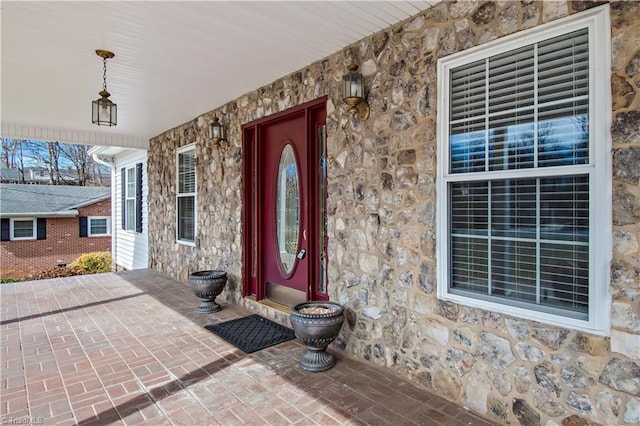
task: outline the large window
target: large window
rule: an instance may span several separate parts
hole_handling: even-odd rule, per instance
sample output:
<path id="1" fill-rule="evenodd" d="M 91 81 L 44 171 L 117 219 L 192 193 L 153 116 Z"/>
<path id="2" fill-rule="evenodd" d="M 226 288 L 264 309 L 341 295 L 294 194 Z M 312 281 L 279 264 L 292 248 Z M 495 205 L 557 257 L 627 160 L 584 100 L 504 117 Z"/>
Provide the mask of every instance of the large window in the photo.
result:
<path id="1" fill-rule="evenodd" d="M 195 243 L 196 219 L 196 181 L 195 158 L 195 148 L 192 144 L 179 150 L 177 154 L 177 241 L 179 242 L 193 245 Z"/>
<path id="2" fill-rule="evenodd" d="M 533 319 L 605 333 L 607 329 L 607 281 L 611 242 L 609 147 L 610 99 L 609 94 L 608 8 L 602 8 L 496 41 L 488 45 L 441 59 L 439 66 L 439 172 L 438 222 L 439 238 L 439 297 L 466 304 Z"/>

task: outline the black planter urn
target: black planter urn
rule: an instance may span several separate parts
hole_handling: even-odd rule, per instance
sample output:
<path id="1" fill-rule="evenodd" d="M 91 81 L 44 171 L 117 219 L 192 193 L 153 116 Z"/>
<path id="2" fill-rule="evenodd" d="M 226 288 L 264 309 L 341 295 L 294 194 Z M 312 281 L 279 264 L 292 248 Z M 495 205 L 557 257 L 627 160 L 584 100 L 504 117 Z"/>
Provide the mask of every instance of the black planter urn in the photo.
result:
<path id="1" fill-rule="evenodd" d="M 307 350 L 299 361 L 300 368 L 306 371 L 319 372 L 332 368 L 335 364 L 335 359 L 333 355 L 326 351 L 327 346 L 337 338 L 344 321 L 343 306 L 334 302 L 303 302 L 291 308 L 290 319 L 296 337 L 305 345 Z"/>
<path id="2" fill-rule="evenodd" d="M 222 308 L 219 304 L 215 302 L 215 298 L 222 292 L 227 281 L 227 273 L 221 270 L 205 270 L 192 273 L 189 276 L 189 283 L 197 297 L 201 299 L 200 305 L 196 308 L 196 312 L 204 314 L 219 312 Z"/>

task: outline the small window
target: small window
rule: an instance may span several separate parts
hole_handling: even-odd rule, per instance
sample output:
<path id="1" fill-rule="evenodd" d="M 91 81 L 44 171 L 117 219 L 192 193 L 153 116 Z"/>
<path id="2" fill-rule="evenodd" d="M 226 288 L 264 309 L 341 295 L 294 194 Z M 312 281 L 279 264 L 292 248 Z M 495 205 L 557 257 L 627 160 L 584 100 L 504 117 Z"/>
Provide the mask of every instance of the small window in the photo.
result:
<path id="1" fill-rule="evenodd" d="M 88 236 L 106 236 L 110 235 L 110 217 L 88 217 Z"/>
<path id="2" fill-rule="evenodd" d="M 177 242 L 184 243 L 193 246 L 195 242 L 196 224 L 196 167 L 195 148 L 192 144 L 179 150 L 177 154 Z"/>
<path id="3" fill-rule="evenodd" d="M 608 9 L 602 7 L 444 58 L 439 61 L 438 208 L 438 294 L 441 298 L 480 308 L 604 334 L 608 328 L 607 286 L 611 243 L 606 224 L 611 224 L 609 191 L 611 187 L 609 130 L 610 104 L 609 92 Z"/>
<path id="4" fill-rule="evenodd" d="M 118 205 L 120 209 L 120 229 L 139 233 L 143 233 L 143 193 L 143 163 L 137 163 L 135 166 L 127 168 L 120 168 L 120 202 Z"/>
<path id="5" fill-rule="evenodd" d="M 36 239 L 36 218 L 22 218 L 20 219 L 11 219 L 11 240 L 29 240 Z"/>
<path id="6" fill-rule="evenodd" d="M 125 229 L 129 231 L 135 231 L 136 227 L 136 167 L 126 168 L 125 200 L 123 208 L 125 209 Z"/>

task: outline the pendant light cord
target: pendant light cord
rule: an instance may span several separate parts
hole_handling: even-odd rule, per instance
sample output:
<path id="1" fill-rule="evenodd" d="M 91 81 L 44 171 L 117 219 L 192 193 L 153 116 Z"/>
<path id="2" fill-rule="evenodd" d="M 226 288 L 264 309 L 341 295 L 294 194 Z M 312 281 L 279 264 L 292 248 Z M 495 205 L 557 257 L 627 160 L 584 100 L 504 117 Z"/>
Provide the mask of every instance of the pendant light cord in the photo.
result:
<path id="1" fill-rule="evenodd" d="M 103 90 L 106 91 L 107 91 L 106 77 L 106 58 L 103 58 Z"/>

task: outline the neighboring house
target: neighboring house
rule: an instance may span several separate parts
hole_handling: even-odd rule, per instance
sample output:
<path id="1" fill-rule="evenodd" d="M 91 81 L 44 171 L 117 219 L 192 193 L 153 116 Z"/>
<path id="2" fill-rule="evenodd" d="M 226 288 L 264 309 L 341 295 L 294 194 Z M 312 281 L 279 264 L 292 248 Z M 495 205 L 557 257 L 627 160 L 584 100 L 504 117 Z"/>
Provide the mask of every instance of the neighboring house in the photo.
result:
<path id="1" fill-rule="evenodd" d="M 24 167 L 24 177 L 20 171 L 21 170 L 1 167 L 0 170 L 0 183 L 29 184 L 36 184 L 47 185 L 51 184 L 51 180 L 49 172 L 46 168 L 38 167 Z M 62 168 L 59 172 L 62 180 L 65 184 L 69 185 L 78 184 L 78 173 L 71 169 Z M 101 174 L 100 176 L 96 176 L 96 179 L 100 179 L 105 182 L 109 179 L 108 175 Z"/>
<path id="2" fill-rule="evenodd" d="M 93 156 L 96 161 L 112 168 L 112 214 L 113 232 L 112 254 L 116 268 L 128 270 L 146 268 L 148 267 L 148 240 L 147 236 L 148 222 L 146 195 L 147 197 L 147 183 L 146 172 L 147 154 L 146 150 L 98 146 L 90 149 L 89 154 Z"/>
<path id="3" fill-rule="evenodd" d="M 53 185 L 0 184 L 0 195 L 1 240 L 0 245 L 0 276 L 18 278 L 70 263 L 84 253 L 111 250 L 111 210 L 110 187 L 92 187 Z"/>
<path id="4" fill-rule="evenodd" d="M 504 2 L 457 1 L 438 4 L 411 19 L 365 39 L 151 139 L 148 156 L 149 266 L 186 282 L 190 271 L 224 268 L 230 277 L 225 299 L 275 317 L 283 314 L 268 307 L 275 301 L 286 307 L 300 300 L 334 300 L 346 306 L 346 321 L 335 347 L 351 356 L 391 369 L 406 378 L 503 424 L 634 424 L 640 422 L 639 204 L 640 116 L 638 29 L 638 2 Z M 367 121 L 349 114 L 342 98 L 342 78 L 353 61 L 363 70 L 371 113 Z M 229 149 L 221 149 L 208 138 L 207 125 L 216 115 L 227 128 Z"/>

